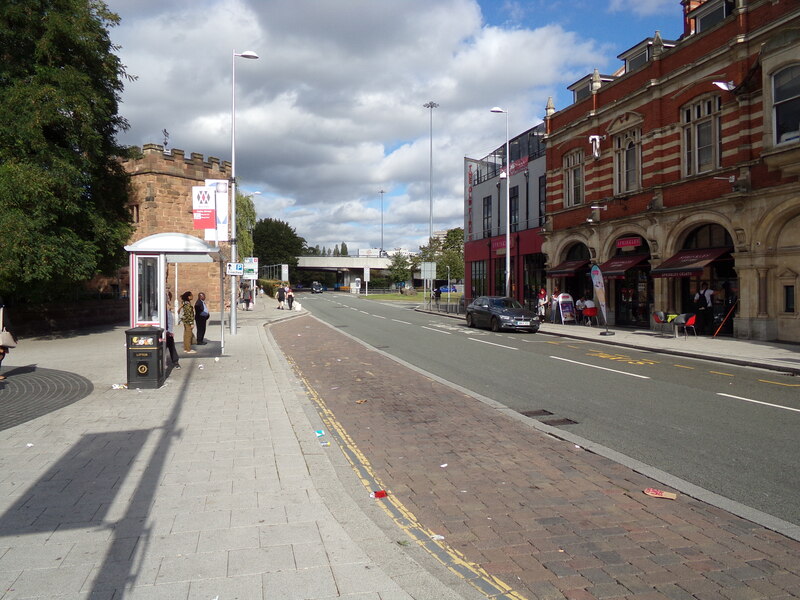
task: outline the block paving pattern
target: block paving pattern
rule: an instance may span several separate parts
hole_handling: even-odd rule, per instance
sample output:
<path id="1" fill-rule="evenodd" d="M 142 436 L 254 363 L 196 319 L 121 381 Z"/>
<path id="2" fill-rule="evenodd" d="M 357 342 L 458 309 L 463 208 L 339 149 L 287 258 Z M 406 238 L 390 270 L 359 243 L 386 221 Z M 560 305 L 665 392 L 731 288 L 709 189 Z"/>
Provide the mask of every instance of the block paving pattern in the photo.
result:
<path id="1" fill-rule="evenodd" d="M 621 465 L 529 427 L 475 399 L 408 368 L 305 316 L 272 325 L 272 332 L 281 349 L 328 406 L 354 440 L 388 490 L 410 509 L 423 526 L 444 536 L 447 543 L 528 598 L 584 600 L 614 598 L 645 600 L 747 600 L 800 598 L 800 543 L 682 494 L 675 501 L 646 496 L 643 489 L 663 486 Z"/>

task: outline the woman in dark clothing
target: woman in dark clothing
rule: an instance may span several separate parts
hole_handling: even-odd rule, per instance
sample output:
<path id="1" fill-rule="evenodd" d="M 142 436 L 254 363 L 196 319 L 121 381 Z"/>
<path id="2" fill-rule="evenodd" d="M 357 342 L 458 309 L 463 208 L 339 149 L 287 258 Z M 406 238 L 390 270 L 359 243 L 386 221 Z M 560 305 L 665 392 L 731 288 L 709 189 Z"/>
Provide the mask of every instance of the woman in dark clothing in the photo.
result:
<path id="1" fill-rule="evenodd" d="M 4 329 L 10 333 L 15 343 L 16 343 L 17 339 L 13 332 L 10 321 L 7 314 L 2 297 L 0 297 L 0 309 L 2 312 L 2 318 L 0 318 L 0 332 Z M 10 351 L 10 347 L 0 345 L 0 367 L 4 359 Z M 0 375 L 0 381 L 4 380 L 7 378 L 3 375 Z"/>

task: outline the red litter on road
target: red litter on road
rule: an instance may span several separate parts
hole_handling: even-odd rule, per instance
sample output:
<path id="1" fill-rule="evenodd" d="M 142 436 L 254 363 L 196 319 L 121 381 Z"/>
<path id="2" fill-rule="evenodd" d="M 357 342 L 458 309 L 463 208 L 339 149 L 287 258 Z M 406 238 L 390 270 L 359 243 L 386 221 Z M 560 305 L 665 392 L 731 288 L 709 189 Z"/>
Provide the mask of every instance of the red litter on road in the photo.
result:
<path id="1" fill-rule="evenodd" d="M 370 497 L 373 498 L 383 498 L 387 496 L 388 495 L 387 491 L 383 490 L 378 490 L 370 493 Z"/>
<path id="2" fill-rule="evenodd" d="M 644 490 L 645 495 L 646 494 L 653 497 L 669 499 L 673 499 L 673 500 L 677 498 L 677 494 L 670 492 L 665 491 L 654 488 L 648 488 Z"/>

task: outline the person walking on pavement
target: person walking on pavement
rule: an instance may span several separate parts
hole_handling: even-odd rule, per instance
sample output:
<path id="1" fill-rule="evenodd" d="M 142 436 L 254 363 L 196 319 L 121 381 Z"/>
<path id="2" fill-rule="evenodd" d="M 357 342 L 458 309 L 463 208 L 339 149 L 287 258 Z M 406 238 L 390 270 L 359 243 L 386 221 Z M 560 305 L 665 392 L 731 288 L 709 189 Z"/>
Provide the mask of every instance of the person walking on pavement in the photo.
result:
<path id="1" fill-rule="evenodd" d="M 10 321 L 6 312 L 4 302 L 2 297 L 0 297 L 0 332 L 5 332 L 10 335 L 14 343 L 17 344 L 17 338 L 12 329 Z M 0 367 L 4 359 L 10 351 L 10 346 L 6 345 L 0 345 Z M 3 375 L 0 375 L 0 381 L 4 380 L 7 378 Z"/>
<path id="2" fill-rule="evenodd" d="M 181 296 L 182 304 L 180 311 L 180 321 L 183 325 L 184 329 L 184 333 L 183 344 L 185 353 L 197 353 L 191 348 L 193 333 L 193 328 L 195 321 L 195 310 L 191 302 L 193 295 L 191 291 L 187 291 Z"/>
<path id="3" fill-rule="evenodd" d="M 204 292 L 200 292 L 198 295 L 198 299 L 194 306 L 195 316 L 195 320 L 197 328 L 197 344 L 204 345 L 206 344 L 205 337 L 207 322 L 210 316 L 206 302 L 205 304 L 206 296 Z"/>
<path id="4" fill-rule="evenodd" d="M 288 305 L 288 309 L 291 311 L 293 308 L 294 295 L 292 290 L 289 286 L 286 292 L 286 300 Z"/>
<path id="5" fill-rule="evenodd" d="M 175 346 L 174 335 L 174 317 L 172 309 L 172 292 L 168 292 L 168 300 L 166 314 L 167 327 L 166 328 L 166 345 L 170 355 L 171 364 L 174 369 L 181 369 L 179 362 L 179 356 Z"/>
<path id="6" fill-rule="evenodd" d="M 713 290 L 709 289 L 707 282 L 702 282 L 700 288 L 694 297 L 694 302 L 697 312 L 697 328 L 702 333 L 708 333 L 707 329 L 713 324 Z"/>
<path id="7" fill-rule="evenodd" d="M 543 286 L 538 293 L 537 302 L 537 313 L 541 322 L 545 318 L 547 303 L 548 305 L 548 298 L 546 290 Z"/>
<path id="8" fill-rule="evenodd" d="M 286 297 L 286 291 L 282 285 L 278 287 L 277 291 L 278 309 L 284 309 L 284 304 Z"/>

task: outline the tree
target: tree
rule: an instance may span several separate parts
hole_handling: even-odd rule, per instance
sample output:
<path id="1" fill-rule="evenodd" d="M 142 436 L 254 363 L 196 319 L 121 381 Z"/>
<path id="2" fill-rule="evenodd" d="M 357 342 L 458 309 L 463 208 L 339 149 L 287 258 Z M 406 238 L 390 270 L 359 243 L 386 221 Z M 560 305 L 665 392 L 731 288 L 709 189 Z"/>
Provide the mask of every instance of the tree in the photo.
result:
<path id="1" fill-rule="evenodd" d="M 0 288 L 10 292 L 23 290 L 31 298 L 40 290 L 50 289 L 53 281 L 77 282 L 91 278 L 99 271 L 110 273 L 126 261 L 124 248 L 133 230 L 127 210 L 127 176 L 118 160 L 128 152 L 116 142 L 116 135 L 129 126 L 118 113 L 118 104 L 126 73 L 107 31 L 120 20 L 101 0 L 5 0 L 0 6 L 0 240 Z"/>
<path id="2" fill-rule="evenodd" d="M 342 242 L 340 249 L 340 255 L 343 256 L 348 256 L 348 248 L 345 242 Z"/>
<path id="3" fill-rule="evenodd" d="M 337 244 L 334 248 L 333 252 L 333 256 L 340 256 L 340 250 L 338 245 Z"/>
<path id="4" fill-rule="evenodd" d="M 256 222 L 256 211 L 252 196 L 242 194 L 237 190 L 236 218 L 237 234 L 237 250 L 240 259 L 244 257 L 250 257 L 254 256 L 254 249 L 253 232 Z"/>
<path id="5" fill-rule="evenodd" d="M 259 264 L 263 266 L 278 264 L 287 264 L 291 266 L 297 266 L 297 257 L 303 256 L 306 245 L 305 239 L 297 235 L 294 229 L 285 222 L 270 218 L 257 221 L 253 233 L 254 253 L 259 259 Z"/>
<path id="6" fill-rule="evenodd" d="M 392 256 L 388 269 L 390 278 L 393 283 L 402 282 L 408 282 L 411 278 L 411 264 L 406 256 L 398 253 Z"/>

